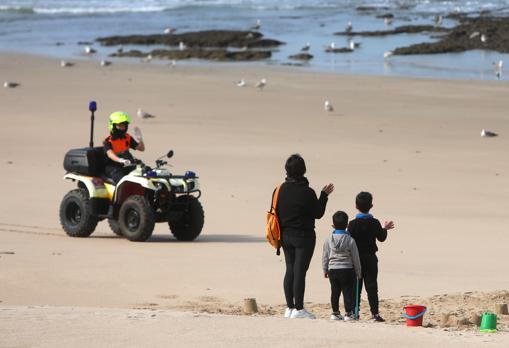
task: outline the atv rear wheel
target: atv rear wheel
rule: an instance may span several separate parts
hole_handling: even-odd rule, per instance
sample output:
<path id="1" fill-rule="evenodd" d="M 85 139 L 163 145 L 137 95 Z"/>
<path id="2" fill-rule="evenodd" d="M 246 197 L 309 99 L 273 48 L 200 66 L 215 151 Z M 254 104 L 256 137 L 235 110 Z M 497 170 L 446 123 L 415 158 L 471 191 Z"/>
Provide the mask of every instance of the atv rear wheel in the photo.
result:
<path id="1" fill-rule="evenodd" d="M 133 195 L 126 200 L 122 205 L 120 209 L 118 222 L 123 235 L 131 241 L 145 241 L 150 238 L 154 228 L 155 222 L 154 214 L 148 202 L 143 196 L 137 195 Z"/>
<path id="2" fill-rule="evenodd" d="M 88 237 L 93 233 L 99 220 L 98 217 L 91 215 L 91 209 L 88 191 L 85 189 L 76 189 L 67 193 L 64 197 L 60 205 L 59 213 L 60 217 L 60 222 L 65 232 L 72 237 Z"/>
<path id="3" fill-rule="evenodd" d="M 112 232 L 119 236 L 123 236 L 122 231 L 120 227 L 120 225 L 118 221 L 113 219 L 108 219 L 108 223 Z"/>
<path id="4" fill-rule="evenodd" d="M 187 204 L 187 208 L 183 213 L 178 215 L 178 218 L 169 218 L 169 225 L 171 232 L 177 240 L 184 241 L 191 241 L 197 238 L 201 232 L 204 224 L 204 213 L 202 205 L 196 197 L 192 196 L 182 196 L 177 198 L 177 202 L 183 204 Z"/>

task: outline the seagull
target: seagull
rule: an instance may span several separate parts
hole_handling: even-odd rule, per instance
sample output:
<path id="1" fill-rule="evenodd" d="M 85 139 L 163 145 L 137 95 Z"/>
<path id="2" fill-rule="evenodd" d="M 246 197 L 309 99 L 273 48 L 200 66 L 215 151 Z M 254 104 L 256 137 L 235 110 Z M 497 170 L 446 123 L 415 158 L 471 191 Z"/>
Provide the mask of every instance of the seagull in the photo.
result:
<path id="1" fill-rule="evenodd" d="M 481 137 L 494 137 L 498 136 L 498 134 L 490 131 L 488 131 L 484 129 L 482 129 L 481 132 Z"/>
<path id="2" fill-rule="evenodd" d="M 182 40 L 179 44 L 179 50 L 181 51 L 185 51 L 183 50 L 187 49 L 187 47 L 183 41 Z"/>
<path id="3" fill-rule="evenodd" d="M 254 38 L 254 37 L 253 33 L 249 32 L 246 36 L 246 38 L 250 40 Z"/>
<path id="4" fill-rule="evenodd" d="M 393 19 L 391 18 L 385 17 L 384 19 L 384 23 L 387 27 L 388 26 L 392 25 L 393 21 Z"/>
<path id="5" fill-rule="evenodd" d="M 330 100 L 325 100 L 324 105 L 324 110 L 330 112 L 334 111 L 334 109 L 332 105 L 329 101 Z"/>
<path id="6" fill-rule="evenodd" d="M 350 33 L 352 32 L 353 28 L 352 22 L 349 21 L 345 29 L 345 32 Z"/>
<path id="7" fill-rule="evenodd" d="M 246 84 L 245 80 L 241 79 L 242 80 L 237 81 L 236 85 L 239 87 L 245 87 L 246 85 Z"/>
<path id="8" fill-rule="evenodd" d="M 383 55 L 384 59 L 387 59 L 391 57 L 392 55 L 393 57 L 393 52 L 391 51 L 385 51 Z"/>
<path id="9" fill-rule="evenodd" d="M 63 60 L 61 60 L 60 65 L 62 67 L 71 67 L 75 64 L 74 63 Z"/>
<path id="10" fill-rule="evenodd" d="M 143 61 L 146 62 L 151 62 L 151 61 L 153 58 L 151 54 L 148 54 L 144 59 L 143 57 Z"/>
<path id="11" fill-rule="evenodd" d="M 100 65 L 104 67 L 107 66 L 111 65 L 112 63 L 111 61 L 103 60 L 101 60 Z"/>
<path id="12" fill-rule="evenodd" d="M 261 27 L 261 20 L 259 19 L 257 19 L 256 24 L 249 29 L 254 30 L 259 30 Z"/>
<path id="13" fill-rule="evenodd" d="M 438 15 L 436 16 L 435 17 L 435 26 L 439 27 L 440 26 L 441 26 L 443 21 L 443 17 L 442 15 Z"/>
<path id="14" fill-rule="evenodd" d="M 302 53 L 303 52 L 305 52 L 309 51 L 310 47 L 310 43 L 308 42 L 307 42 L 304 47 L 301 48 Z"/>
<path id="15" fill-rule="evenodd" d="M 5 81 L 3 85 L 4 88 L 15 88 L 19 86 L 20 84 L 15 82 Z"/>
<path id="16" fill-rule="evenodd" d="M 356 46 L 357 47 L 359 46 L 353 41 L 355 40 L 350 40 L 349 42 L 349 46 L 350 50 L 353 50 L 351 51 L 355 50 Z"/>
<path id="17" fill-rule="evenodd" d="M 142 119 L 144 119 L 155 118 L 156 116 L 144 111 L 140 108 L 138 108 L 137 112 L 137 116 Z"/>
<path id="18" fill-rule="evenodd" d="M 171 27 L 168 27 L 164 29 L 164 33 L 167 34 L 172 34 L 176 32 L 176 29 Z"/>
<path id="19" fill-rule="evenodd" d="M 336 43 L 332 42 L 327 46 L 327 48 L 332 50 L 335 49 L 335 44 Z"/>
<path id="20" fill-rule="evenodd" d="M 264 78 L 262 78 L 255 86 L 255 87 L 261 89 L 259 90 L 263 90 L 263 89 L 266 85 L 267 84 L 267 80 Z"/>
<path id="21" fill-rule="evenodd" d="M 97 51 L 89 46 L 85 46 L 84 49 L 85 53 L 88 54 L 93 54 L 97 52 Z"/>
<path id="22" fill-rule="evenodd" d="M 487 39 L 486 35 L 482 34 L 480 38 L 480 39 L 482 43 L 486 43 Z"/>
<path id="23" fill-rule="evenodd" d="M 480 35 L 480 32 L 476 31 L 472 33 L 469 37 L 470 39 L 474 39 L 476 37 Z"/>
<path id="24" fill-rule="evenodd" d="M 503 60 L 499 60 L 498 62 L 493 62 L 493 64 L 497 70 L 501 71 L 503 68 Z"/>
<path id="25" fill-rule="evenodd" d="M 177 63 L 178 62 L 174 59 L 170 61 L 169 66 L 174 67 L 175 67 Z"/>

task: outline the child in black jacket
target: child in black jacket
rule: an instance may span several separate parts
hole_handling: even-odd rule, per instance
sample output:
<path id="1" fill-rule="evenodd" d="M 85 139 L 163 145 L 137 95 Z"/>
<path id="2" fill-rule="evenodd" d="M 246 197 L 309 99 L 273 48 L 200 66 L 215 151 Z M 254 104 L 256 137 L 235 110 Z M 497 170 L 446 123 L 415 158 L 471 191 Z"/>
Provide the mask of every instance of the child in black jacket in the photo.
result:
<path id="1" fill-rule="evenodd" d="M 360 213 L 356 215 L 356 218 L 349 223 L 348 230 L 350 234 L 355 241 L 359 252 L 362 271 L 362 277 L 360 280 L 358 297 L 360 301 L 363 283 L 365 285 L 373 321 L 382 322 L 385 320 L 379 315 L 378 285 L 377 283 L 378 269 L 378 260 L 376 254 L 378 250 L 376 240 L 382 242 L 386 240 L 387 236 L 387 230 L 394 229 L 394 223 L 391 221 L 386 221 L 382 227 L 381 223 L 370 214 L 368 213 L 372 207 L 372 195 L 368 192 L 360 192 L 356 198 L 356 207 Z"/>

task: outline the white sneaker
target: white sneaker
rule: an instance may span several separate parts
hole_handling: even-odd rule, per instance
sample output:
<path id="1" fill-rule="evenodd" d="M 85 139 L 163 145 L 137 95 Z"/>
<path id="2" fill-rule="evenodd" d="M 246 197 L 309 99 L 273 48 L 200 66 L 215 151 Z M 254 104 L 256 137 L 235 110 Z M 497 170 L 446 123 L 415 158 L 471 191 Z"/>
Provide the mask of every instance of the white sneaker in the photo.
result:
<path id="1" fill-rule="evenodd" d="M 284 315 L 284 318 L 290 318 L 292 314 L 295 309 L 293 308 L 286 308 Z"/>
<path id="2" fill-rule="evenodd" d="M 351 321 L 355 320 L 355 319 L 354 315 L 351 316 L 345 315 L 343 319 L 345 321 Z"/>
<path id="3" fill-rule="evenodd" d="M 317 318 L 311 313 L 304 309 L 298 310 L 295 309 L 292 313 L 290 317 L 292 319 L 302 318 L 309 319 L 313 319 Z"/>
<path id="4" fill-rule="evenodd" d="M 344 319 L 342 315 L 340 313 L 336 314 L 332 313 L 330 317 L 330 320 L 337 321 L 342 320 Z"/>

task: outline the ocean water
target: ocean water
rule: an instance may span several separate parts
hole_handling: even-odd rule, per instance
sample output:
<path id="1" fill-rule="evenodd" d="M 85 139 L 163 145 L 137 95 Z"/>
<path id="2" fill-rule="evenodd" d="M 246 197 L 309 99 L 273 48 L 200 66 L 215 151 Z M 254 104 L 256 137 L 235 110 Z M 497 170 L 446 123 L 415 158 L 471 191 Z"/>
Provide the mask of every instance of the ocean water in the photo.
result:
<path id="1" fill-rule="evenodd" d="M 398 35 L 375 38 L 353 37 L 354 41 L 362 45 L 352 53 L 337 54 L 325 53 L 324 48 L 332 42 L 338 47 L 349 45 L 348 38 L 332 35 L 338 31 L 343 31 L 348 22 L 352 22 L 355 30 L 381 30 L 388 29 L 383 20 L 376 18 L 376 14 L 391 13 L 395 15 L 393 26 L 416 24 L 433 24 L 435 15 L 444 15 L 453 11 L 470 12 L 489 10 L 499 14 L 509 14 L 509 0 L 318 0 L 118 0 L 0 0 L 0 50 L 40 54 L 62 59 L 102 59 L 117 49 L 94 44 L 99 53 L 92 58 L 83 55 L 83 46 L 77 42 L 93 42 L 98 37 L 113 35 L 146 34 L 161 33 L 168 26 L 177 28 L 178 32 L 212 29 L 232 29 L 247 30 L 259 19 L 261 23 L 261 32 L 267 37 L 280 40 L 287 43 L 274 51 L 270 60 L 248 64 L 275 65 L 296 63 L 287 57 L 297 53 L 308 41 L 311 45 L 310 53 L 315 57 L 309 62 L 293 69 L 338 73 L 462 79 L 507 80 L 506 75 L 496 76 L 493 63 L 502 60 L 509 64 L 509 55 L 483 50 L 452 54 L 401 56 L 383 60 L 383 53 L 398 47 L 420 42 L 436 40 L 426 34 Z M 177 64 L 237 64 L 233 63 L 214 63 L 202 61 L 182 61 Z M 378 9 L 374 12 L 363 12 L 355 9 L 359 6 L 370 6 Z M 444 20 L 443 26 L 455 26 L 455 21 Z M 157 47 L 131 47 L 147 51 Z"/>

